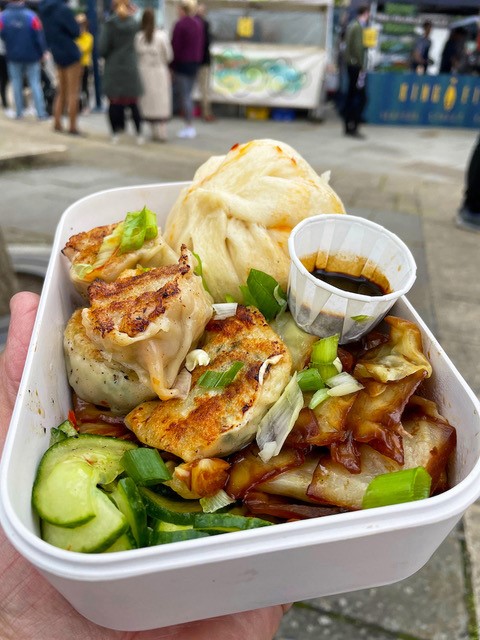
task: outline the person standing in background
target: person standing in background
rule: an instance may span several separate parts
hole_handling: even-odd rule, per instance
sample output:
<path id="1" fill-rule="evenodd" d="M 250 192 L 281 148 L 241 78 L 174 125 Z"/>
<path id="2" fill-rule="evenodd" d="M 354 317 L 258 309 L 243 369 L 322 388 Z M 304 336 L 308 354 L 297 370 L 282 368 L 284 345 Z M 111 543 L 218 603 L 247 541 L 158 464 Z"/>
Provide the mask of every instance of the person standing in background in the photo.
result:
<path id="1" fill-rule="evenodd" d="M 137 61 L 137 56 L 134 43 L 139 27 L 134 17 L 135 9 L 128 0 L 117 0 L 113 6 L 113 13 L 107 20 L 100 35 L 99 54 L 104 58 L 105 63 L 103 79 L 104 91 L 109 101 L 109 108 L 108 115 L 112 133 L 112 143 L 118 143 L 118 133 L 125 131 L 125 112 L 128 107 L 136 130 L 137 144 L 144 144 L 144 139 L 142 135 L 141 117 L 138 105 L 138 101 L 143 92 Z"/>
<path id="2" fill-rule="evenodd" d="M 198 82 L 201 98 L 202 118 L 207 122 L 213 122 L 215 118 L 212 113 L 210 97 L 211 67 L 211 59 L 210 46 L 211 42 L 210 25 L 206 17 L 207 10 L 205 3 L 198 4 L 197 17 L 201 24 L 204 32 L 204 42 L 203 55 L 198 74 Z"/>
<path id="3" fill-rule="evenodd" d="M 140 106 L 143 119 L 151 124 L 152 140 L 164 142 L 167 140 L 167 122 L 172 116 L 172 92 L 170 71 L 168 66 L 172 59 L 172 51 L 168 36 L 164 31 L 155 28 L 155 15 L 153 9 L 147 7 L 143 14 L 141 23 L 142 29 L 135 35 L 135 47 L 137 54 L 139 71 L 144 89 L 144 92 L 140 99 Z"/>
<path id="4" fill-rule="evenodd" d="M 73 12 L 68 6 L 66 0 L 41 0 L 39 7 L 39 12 L 43 22 L 48 46 L 51 52 L 56 66 L 57 76 L 57 91 L 54 101 L 53 109 L 54 121 L 54 131 L 63 132 L 62 119 L 65 108 L 67 108 L 69 123 L 68 133 L 72 135 L 80 135 L 77 125 L 78 109 L 78 100 L 81 70 L 80 59 L 81 54 L 75 42 L 81 33 Z"/>
<path id="5" fill-rule="evenodd" d="M 92 66 L 92 57 L 94 42 L 93 36 L 88 29 L 88 22 L 86 14 L 82 13 L 76 16 L 80 31 L 80 37 L 75 41 L 81 53 L 80 63 L 82 68 L 81 75 L 80 109 L 85 113 L 89 113 L 90 99 L 89 84 L 90 70 Z"/>
<path id="6" fill-rule="evenodd" d="M 345 48 L 345 61 L 347 65 L 348 79 L 348 86 L 344 110 L 345 135 L 360 138 L 364 138 L 358 130 L 367 100 L 366 85 L 366 49 L 363 42 L 363 32 L 368 23 L 370 11 L 368 6 L 362 4 L 357 11 L 357 18 L 348 25 L 346 33 Z"/>
<path id="7" fill-rule="evenodd" d="M 470 159 L 467 171 L 465 194 L 463 205 L 458 213 L 457 220 L 457 225 L 467 230 L 480 232 L 480 134 L 475 148 Z"/>
<path id="8" fill-rule="evenodd" d="M 193 110 L 192 93 L 199 67 L 203 58 L 204 48 L 204 35 L 202 25 L 195 15 L 197 9 L 196 0 L 181 0 L 179 7 L 179 20 L 175 23 L 172 35 L 173 61 L 172 66 L 180 97 L 185 123 L 184 127 L 177 135 L 181 138 L 196 138 L 196 132 L 193 122 Z"/>
<path id="9" fill-rule="evenodd" d="M 6 59 L 6 51 L 4 41 L 0 36 L 0 96 L 2 104 L 3 109 L 8 117 L 13 117 L 14 113 L 9 107 L 7 96 L 7 90 L 9 79 L 7 66 Z"/>
<path id="10" fill-rule="evenodd" d="M 42 120 L 48 118 L 41 86 L 41 76 L 40 63 L 47 50 L 45 37 L 40 19 L 34 12 L 26 7 L 24 1 L 11 1 L 0 15 L 0 34 L 5 44 L 8 74 L 11 80 L 14 96 L 17 119 L 21 119 L 23 115 L 24 104 L 23 95 L 23 88 L 24 76 L 26 76 L 30 87 L 38 119 Z"/>
<path id="11" fill-rule="evenodd" d="M 456 73 L 460 70 L 465 56 L 465 40 L 467 32 L 464 28 L 459 27 L 452 30 L 442 52 L 439 73 L 444 74 Z"/>
<path id="12" fill-rule="evenodd" d="M 411 65 L 411 70 L 416 73 L 425 74 L 429 65 L 433 63 L 429 56 L 431 44 L 430 34 L 432 29 L 432 21 L 425 21 L 423 24 L 423 35 L 417 38 L 412 52 Z"/>

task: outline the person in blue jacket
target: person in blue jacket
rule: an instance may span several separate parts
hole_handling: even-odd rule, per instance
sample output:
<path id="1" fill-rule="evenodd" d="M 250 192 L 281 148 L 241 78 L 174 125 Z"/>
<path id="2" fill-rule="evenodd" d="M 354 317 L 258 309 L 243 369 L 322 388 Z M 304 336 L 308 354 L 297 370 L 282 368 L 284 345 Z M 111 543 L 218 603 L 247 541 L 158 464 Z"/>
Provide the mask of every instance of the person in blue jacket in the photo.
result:
<path id="1" fill-rule="evenodd" d="M 24 75 L 26 77 L 32 93 L 33 100 L 38 119 L 48 119 L 41 84 L 41 70 L 40 63 L 46 51 L 46 42 L 41 22 L 36 14 L 25 6 L 24 2 L 16 0 L 9 3 L 4 11 L 0 15 L 0 35 L 5 45 L 8 72 L 12 85 L 16 110 L 16 118 L 19 119 L 23 117 L 24 102 L 23 97 L 23 89 Z"/>
<path id="2" fill-rule="evenodd" d="M 73 12 L 68 6 L 66 0 L 40 0 L 39 11 L 44 27 L 47 43 L 56 65 L 58 78 L 56 95 L 53 107 L 54 127 L 55 131 L 63 131 L 62 120 L 62 115 L 67 106 L 69 121 L 69 133 L 73 135 L 80 135 L 77 126 L 77 121 L 79 102 L 79 94 L 82 68 L 80 62 L 81 54 L 75 42 L 81 33 Z"/>

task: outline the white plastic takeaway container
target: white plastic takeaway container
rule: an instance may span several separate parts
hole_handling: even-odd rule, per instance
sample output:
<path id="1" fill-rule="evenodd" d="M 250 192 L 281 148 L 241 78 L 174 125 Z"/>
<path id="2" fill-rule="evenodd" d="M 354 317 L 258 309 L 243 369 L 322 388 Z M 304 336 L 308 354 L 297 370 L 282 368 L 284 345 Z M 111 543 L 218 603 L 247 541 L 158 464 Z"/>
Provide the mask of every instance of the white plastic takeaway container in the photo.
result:
<path id="1" fill-rule="evenodd" d="M 47 578 L 81 614 L 100 625 L 121 630 L 143 630 L 245 610 L 392 583 L 408 577 L 424 565 L 480 493 L 480 407 L 478 401 L 406 298 L 398 300 L 392 312 L 420 325 L 426 351 L 435 373 L 425 386 L 426 394 L 437 402 L 441 413 L 457 428 L 458 444 L 449 475 L 454 488 L 427 500 L 283 524 L 275 526 L 111 554 L 82 554 L 53 547 L 40 539 L 38 522 L 31 509 L 31 490 L 39 461 L 49 444 L 49 429 L 63 421 L 72 405 L 62 350 L 63 328 L 78 301 L 69 280 L 67 261 L 60 252 L 70 235 L 122 219 L 127 212 L 147 206 L 158 213 L 161 225 L 184 184 L 166 184 L 123 188 L 101 192 L 80 200 L 67 209 L 59 224 L 24 373 L 3 456 L 0 473 L 0 521 L 13 546 Z"/>

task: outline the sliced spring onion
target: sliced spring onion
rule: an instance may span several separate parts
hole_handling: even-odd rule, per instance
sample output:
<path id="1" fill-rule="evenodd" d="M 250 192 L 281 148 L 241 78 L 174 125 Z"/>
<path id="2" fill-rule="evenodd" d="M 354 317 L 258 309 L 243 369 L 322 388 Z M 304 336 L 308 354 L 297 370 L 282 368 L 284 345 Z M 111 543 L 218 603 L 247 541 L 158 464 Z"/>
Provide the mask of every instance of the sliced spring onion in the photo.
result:
<path id="1" fill-rule="evenodd" d="M 324 387 L 323 381 L 318 369 L 311 367 L 304 370 L 297 374 L 297 380 L 301 390 L 304 392 L 311 391 L 316 391 Z"/>
<path id="2" fill-rule="evenodd" d="M 362 508 L 364 509 L 408 502 L 428 498 L 430 494 L 431 484 L 431 477 L 424 467 L 417 467 L 412 469 L 407 469 L 396 472 L 382 474 L 376 477 L 369 483 L 363 499 Z"/>
<path id="3" fill-rule="evenodd" d="M 235 499 L 230 497 L 222 488 L 216 494 L 202 498 L 199 501 L 204 513 L 212 513 L 231 504 L 235 502 Z"/>
<path id="4" fill-rule="evenodd" d="M 273 405 L 259 423 L 256 438 L 257 443 L 260 450 L 259 455 L 264 462 L 268 462 L 271 458 L 279 454 L 284 442 L 294 425 L 303 406 L 303 395 L 297 381 L 297 377 L 295 374 L 285 388 L 281 396 Z"/>
<path id="5" fill-rule="evenodd" d="M 238 305 L 235 301 L 231 303 L 223 303 L 213 304 L 214 314 L 214 320 L 222 320 L 236 315 Z"/>
<path id="6" fill-rule="evenodd" d="M 284 311 L 286 311 L 285 310 L 287 306 L 287 298 L 285 293 L 281 288 L 279 284 L 277 284 L 277 285 L 273 291 L 273 294 L 280 308 L 280 313 Z"/>
<path id="7" fill-rule="evenodd" d="M 282 354 L 278 354 L 278 355 L 267 358 L 262 364 L 259 370 L 258 379 L 259 385 L 263 385 L 264 377 L 268 367 L 271 365 L 277 364 L 282 358 Z"/>
<path id="8" fill-rule="evenodd" d="M 334 335 L 322 338 L 315 343 L 314 344 L 312 349 L 311 360 L 315 365 L 327 365 L 333 363 L 333 362 L 337 356 L 337 351 L 339 339 L 339 334 L 334 334 Z"/>
<path id="9" fill-rule="evenodd" d="M 186 369 L 191 372 L 198 366 L 203 366 L 208 365 L 210 361 L 210 357 L 207 352 L 201 349 L 195 349 L 187 354 L 185 364 Z"/>
<path id="10" fill-rule="evenodd" d="M 148 241 L 154 238 L 158 235 L 158 231 L 157 218 L 155 213 L 148 208 L 144 207 L 146 220 L 145 223 L 145 241 Z"/>
<path id="11" fill-rule="evenodd" d="M 332 364 L 334 365 L 337 370 L 338 373 L 341 373 L 343 369 L 343 366 L 341 361 L 339 357 L 336 357 Z"/>
<path id="12" fill-rule="evenodd" d="M 126 451 L 122 457 L 121 462 L 128 476 L 132 478 L 137 485 L 144 486 L 148 486 L 160 483 L 171 479 L 171 474 L 159 454 L 158 450 L 149 448 L 139 448 Z"/>
<path id="13" fill-rule="evenodd" d="M 148 231 L 150 239 L 156 236 L 158 232 L 155 219 L 155 215 L 145 207 L 141 211 L 127 212 L 123 225 L 124 225 L 123 232 L 119 249 L 120 254 L 138 250 L 142 247 L 147 238 L 147 217 L 148 219 Z"/>
<path id="14" fill-rule="evenodd" d="M 328 391 L 328 395 L 333 397 L 337 397 L 347 395 L 351 393 L 354 393 L 364 388 L 362 384 L 361 384 L 356 380 L 353 382 L 346 382 L 329 389 Z"/>
<path id="15" fill-rule="evenodd" d="M 192 253 L 195 258 L 197 262 L 197 266 L 194 268 L 194 272 L 197 276 L 201 277 L 203 286 L 205 290 L 209 293 L 210 293 L 209 289 L 204 276 L 203 273 L 203 264 L 199 254 L 193 253 L 192 251 Z"/>
<path id="16" fill-rule="evenodd" d="M 200 387 L 212 389 L 219 388 L 224 388 L 233 382 L 234 379 L 237 374 L 244 365 L 244 363 L 239 361 L 235 361 L 228 370 L 222 372 L 220 371 L 214 371 L 210 370 L 205 372 L 198 380 L 198 384 Z"/>
<path id="17" fill-rule="evenodd" d="M 257 306 L 256 300 L 253 297 L 247 285 L 240 285 L 239 288 L 241 292 L 243 298 L 243 302 L 245 306 Z"/>
<path id="18" fill-rule="evenodd" d="M 361 384 L 354 377 L 350 374 L 346 372 L 342 372 L 331 377 L 327 378 L 325 382 L 327 386 L 331 388 L 347 383 L 354 383 Z M 360 388 L 364 388 L 361 385 Z"/>
<path id="19" fill-rule="evenodd" d="M 234 303 L 236 302 L 234 298 L 230 294 L 226 294 L 225 297 L 225 302 L 228 303 Z"/>
<path id="20" fill-rule="evenodd" d="M 321 376 L 323 381 L 325 381 L 337 375 L 338 373 L 336 366 L 332 363 L 328 364 L 318 364 L 312 362 L 311 365 L 315 366 L 319 372 L 320 376 Z"/>
<path id="21" fill-rule="evenodd" d="M 315 409 L 315 408 L 329 397 L 329 390 L 325 388 L 323 388 L 316 391 L 316 392 L 311 399 L 309 404 L 308 406 L 311 410 Z"/>
<path id="22" fill-rule="evenodd" d="M 271 276 L 259 270 L 251 269 L 247 279 L 247 286 L 256 306 L 268 321 L 273 319 L 281 310 L 285 308 L 286 302 L 286 296 L 276 280 Z"/>

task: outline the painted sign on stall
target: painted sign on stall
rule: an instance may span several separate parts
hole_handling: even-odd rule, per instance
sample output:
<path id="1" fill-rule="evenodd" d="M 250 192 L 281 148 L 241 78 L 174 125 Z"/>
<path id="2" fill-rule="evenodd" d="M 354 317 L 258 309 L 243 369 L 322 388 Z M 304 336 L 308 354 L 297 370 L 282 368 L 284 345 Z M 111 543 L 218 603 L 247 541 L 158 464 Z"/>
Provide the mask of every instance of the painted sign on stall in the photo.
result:
<path id="1" fill-rule="evenodd" d="M 368 77 L 368 104 L 365 116 L 368 122 L 374 124 L 389 124 L 480 128 L 480 77 L 459 75 L 420 76 L 413 73 L 371 73 Z"/>
<path id="2" fill-rule="evenodd" d="M 282 106 L 301 108 L 313 108 L 319 105 L 321 83 L 324 76 L 326 60 L 325 50 L 315 47 L 293 47 L 286 45 L 274 45 L 247 43 L 223 43 L 212 45 L 212 77 L 211 98 L 213 102 L 222 102 L 251 105 Z"/>

